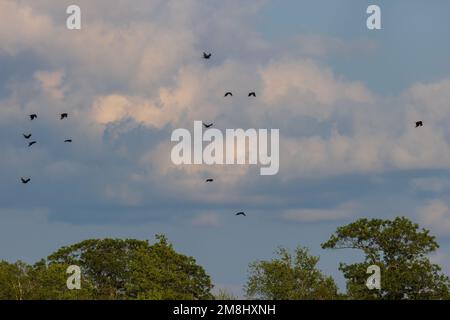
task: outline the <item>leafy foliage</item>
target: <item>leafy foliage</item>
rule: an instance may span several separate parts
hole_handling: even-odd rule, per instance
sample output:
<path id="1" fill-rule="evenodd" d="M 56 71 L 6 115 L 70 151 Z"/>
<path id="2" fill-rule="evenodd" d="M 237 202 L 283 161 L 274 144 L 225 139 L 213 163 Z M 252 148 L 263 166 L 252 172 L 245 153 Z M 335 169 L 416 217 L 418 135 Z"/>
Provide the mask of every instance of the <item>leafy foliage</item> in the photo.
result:
<path id="1" fill-rule="evenodd" d="M 434 236 L 430 235 L 428 230 L 420 229 L 418 225 L 403 217 L 398 217 L 393 220 L 369 219 L 360 219 L 348 225 L 338 228 L 335 234 L 321 246 L 325 249 L 357 249 L 362 251 L 365 256 L 364 262 L 349 265 L 341 263 L 340 268 L 347 280 L 347 291 L 349 298 L 358 299 L 437 299 L 448 298 L 450 286 L 449 278 L 442 274 L 439 266 L 431 263 L 428 256 L 439 247 Z M 369 265 L 378 265 L 381 270 L 381 290 L 369 290 L 365 285 L 367 277 L 366 270 Z"/>
<path id="2" fill-rule="evenodd" d="M 293 254 L 283 247 L 278 248 L 274 259 L 267 261 L 255 261 L 249 265 L 249 276 L 244 289 L 248 298 L 281 300 L 322 299 L 450 299 L 450 279 L 442 273 L 440 267 L 430 261 L 429 256 L 439 247 L 433 235 L 404 217 L 400 217 L 393 220 L 361 219 L 340 228 L 321 246 L 325 249 L 357 249 L 365 256 L 362 262 L 350 264 L 341 263 L 339 267 L 347 281 L 347 296 L 339 294 L 334 280 L 321 272 L 317 267 L 320 258 L 310 255 L 307 248 L 297 247 Z M 32 265 L 19 261 L 12 263 L 0 260 L 0 300 L 50 299 L 55 300 L 66 299 L 208 299 L 233 300 L 237 298 L 222 290 L 213 296 L 211 292 L 213 286 L 210 278 L 202 267 L 197 264 L 194 258 L 177 253 L 164 235 L 157 235 L 155 244 L 150 244 L 146 241 L 130 239 L 92 239 L 61 248 L 48 257 Z M 77 265 L 82 269 L 81 290 L 68 290 L 66 283 L 68 276 L 66 270 L 71 265 Z M 381 290 L 370 290 L 366 287 L 367 269 L 372 264 L 381 268 Z"/>
<path id="3" fill-rule="evenodd" d="M 211 293 L 212 285 L 209 277 L 202 267 L 198 266 L 193 258 L 185 256 L 176 252 L 164 236 L 157 236 L 157 242 L 151 246 L 147 241 L 112 239 L 88 240 L 60 249 L 51 255 L 46 260 L 42 260 L 31 266 L 19 261 L 14 264 L 0 261 L 0 299 L 161 299 L 209 299 L 213 298 Z M 69 290 L 66 285 L 68 275 L 66 271 L 69 265 L 78 265 L 82 271 L 82 281 L 81 290 Z"/>
<path id="4" fill-rule="evenodd" d="M 210 278 L 205 272 L 203 268 L 197 265 L 192 257 L 188 257 L 175 252 L 164 236 L 158 236 L 159 242 L 148 248 L 141 247 L 133 253 L 130 265 L 131 275 L 130 273 L 131 280 L 127 289 L 131 296 L 141 299 L 213 299 L 211 292 L 212 286 Z"/>
<path id="5" fill-rule="evenodd" d="M 31 289 L 31 285 L 27 276 L 27 273 L 29 269 L 29 266 L 22 262 L 18 260 L 16 263 L 12 264 L 5 261 L 0 261 L 0 300 L 22 300 L 29 295 Z"/>
<path id="6" fill-rule="evenodd" d="M 332 278 L 325 276 L 317 269 L 318 257 L 311 256 L 306 248 L 297 247 L 294 257 L 287 249 L 281 247 L 275 252 L 278 257 L 270 261 L 257 261 L 250 264 L 250 275 L 245 289 L 246 293 L 249 298 L 258 298 L 274 300 L 334 299 L 338 298 L 337 287 Z"/>
<path id="7" fill-rule="evenodd" d="M 222 288 L 215 294 L 214 299 L 217 300 L 227 301 L 232 300 L 237 300 L 238 298 L 234 295 L 225 289 Z"/>

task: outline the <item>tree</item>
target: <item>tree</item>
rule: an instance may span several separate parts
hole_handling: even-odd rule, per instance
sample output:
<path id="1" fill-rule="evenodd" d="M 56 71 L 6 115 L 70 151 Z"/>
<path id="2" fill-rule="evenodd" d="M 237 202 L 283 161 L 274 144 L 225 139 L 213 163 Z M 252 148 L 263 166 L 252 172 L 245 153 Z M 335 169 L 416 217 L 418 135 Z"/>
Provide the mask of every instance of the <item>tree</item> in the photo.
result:
<path id="1" fill-rule="evenodd" d="M 146 241 L 126 239 L 90 239 L 67 247 L 63 247 L 48 257 L 48 261 L 52 264 L 77 265 L 82 269 L 82 278 L 86 279 L 93 286 L 94 296 L 98 299 L 117 299 L 134 298 L 126 296 L 126 285 L 129 281 L 130 275 L 129 265 L 132 252 L 138 248 L 148 246 Z"/>
<path id="2" fill-rule="evenodd" d="M 57 264 L 47 265 L 44 259 L 33 265 L 29 265 L 21 261 L 11 264 L 7 262 L 0 262 L 0 300 L 31 300 L 35 299 L 44 300 L 81 299 L 88 299 L 92 297 L 89 290 L 89 286 L 85 285 L 81 290 L 68 290 L 66 284 L 66 272 L 67 266 Z"/>
<path id="3" fill-rule="evenodd" d="M 296 248 L 294 257 L 286 248 L 279 247 L 275 252 L 278 257 L 270 261 L 257 261 L 250 264 L 249 268 L 250 275 L 245 288 L 247 297 L 252 298 L 258 298 L 272 300 L 297 300 L 314 299 L 321 300 L 338 298 L 337 287 L 333 279 L 324 275 L 316 267 L 319 257 L 309 255 L 308 249 L 300 247 Z"/>
<path id="4" fill-rule="evenodd" d="M 177 253 L 164 236 L 157 236 L 157 242 L 151 246 L 147 241 L 129 239 L 125 240 L 115 239 L 88 240 L 66 247 L 62 247 L 45 260 L 43 259 L 32 265 L 19 261 L 13 264 L 4 261 L 0 262 L 0 299 L 14 300 L 37 299 L 41 300 L 48 299 L 56 300 L 67 299 L 212 299 L 212 286 L 210 278 L 202 267 L 198 266 L 193 258 Z M 66 271 L 70 265 L 77 265 L 82 270 L 81 281 L 81 289 L 69 290 L 67 286 L 68 275 Z"/>
<path id="5" fill-rule="evenodd" d="M 205 272 L 203 268 L 197 265 L 194 258 L 185 256 L 175 252 L 172 246 L 164 236 L 157 236 L 158 242 L 147 248 L 142 247 L 135 251 L 131 260 L 131 280 L 128 289 L 131 293 L 139 299 L 169 299 L 173 300 L 212 299 L 211 289 L 213 288 L 210 278 Z"/>
<path id="6" fill-rule="evenodd" d="M 450 286 L 449 278 L 442 274 L 439 266 L 431 263 L 428 256 L 439 247 L 434 236 L 430 235 L 428 230 L 420 229 L 418 225 L 403 217 L 398 217 L 393 220 L 369 219 L 360 219 L 348 225 L 338 228 L 328 241 L 322 244 L 323 249 L 357 249 L 362 251 L 366 257 L 362 263 L 348 264 L 341 263 L 339 269 L 343 272 L 346 279 L 349 298 L 358 299 L 435 299 L 448 298 Z M 381 270 L 381 290 L 369 290 L 366 286 L 366 281 L 369 276 L 366 272 L 369 265 L 378 265 Z"/>
<path id="7" fill-rule="evenodd" d="M 69 276 L 66 272 L 69 266 L 68 264 L 54 263 L 48 263 L 43 259 L 34 264 L 35 265 L 29 267 L 28 277 L 33 285 L 33 289 L 27 299 L 38 300 L 86 300 L 95 298 L 92 286 L 87 280 L 82 277 L 81 280 L 81 289 L 69 290 L 67 287 L 67 277 Z"/>
<path id="8" fill-rule="evenodd" d="M 238 299 L 235 295 L 231 293 L 227 290 L 223 288 L 220 288 L 217 293 L 214 295 L 214 299 L 217 300 L 227 301 L 228 300 L 236 300 Z"/>
<path id="9" fill-rule="evenodd" d="M 28 276 L 28 272 L 30 267 L 25 263 L 21 261 L 17 261 L 16 263 L 12 264 L 5 261 L 0 261 L 0 300 L 22 300 L 26 299 L 30 294 L 32 285 Z"/>
<path id="10" fill-rule="evenodd" d="M 198 266 L 193 258 L 185 256 L 176 252 L 164 236 L 156 236 L 158 242 L 150 246 L 147 241 L 128 239 L 124 240 L 116 239 L 86 240 L 68 247 L 64 247 L 48 257 L 50 264 L 77 265 L 83 270 L 82 278 L 92 287 L 93 295 L 96 299 L 208 299 L 212 297 L 211 293 L 212 285 L 209 277 L 202 267 Z"/>

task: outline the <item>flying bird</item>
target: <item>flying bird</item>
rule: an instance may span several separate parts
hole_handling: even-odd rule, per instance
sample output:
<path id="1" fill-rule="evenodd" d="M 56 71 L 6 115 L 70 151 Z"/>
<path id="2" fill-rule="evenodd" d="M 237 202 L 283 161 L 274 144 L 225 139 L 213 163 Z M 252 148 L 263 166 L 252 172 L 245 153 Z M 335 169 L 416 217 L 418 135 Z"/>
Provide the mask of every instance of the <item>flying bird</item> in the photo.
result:
<path id="1" fill-rule="evenodd" d="M 27 134 L 29 135 L 23 134 L 23 136 L 26 140 L 27 139 L 31 138 L 32 134 Z"/>
<path id="2" fill-rule="evenodd" d="M 37 115 L 36 114 L 32 114 L 28 116 L 31 118 L 29 119 L 33 120 L 37 118 Z"/>
<path id="3" fill-rule="evenodd" d="M 60 119 L 62 120 L 68 117 L 68 113 L 62 113 Z"/>
<path id="4" fill-rule="evenodd" d="M 208 180 L 207 178 L 205 182 L 210 183 L 208 182 L 212 182 L 215 180 L 210 178 Z"/>
<path id="5" fill-rule="evenodd" d="M 67 139 L 63 142 L 67 143 L 71 143 L 72 141 L 72 139 Z"/>
<path id="6" fill-rule="evenodd" d="M 203 58 L 206 59 L 210 59 L 212 54 L 210 53 L 203 52 Z"/>
<path id="7" fill-rule="evenodd" d="M 240 212 L 236 213 L 236 216 L 243 215 L 241 216 L 245 216 L 247 215 L 243 212 Z"/>
<path id="8" fill-rule="evenodd" d="M 213 126 L 213 123 L 209 124 L 207 124 L 203 123 L 204 127 L 207 128 L 211 128 L 209 127 Z"/>
<path id="9" fill-rule="evenodd" d="M 251 96 L 256 97 L 256 93 L 254 92 L 250 92 L 248 95 L 248 97 L 253 97 Z"/>
<path id="10" fill-rule="evenodd" d="M 415 125 L 416 128 L 419 127 L 423 126 L 423 122 L 422 121 L 418 121 L 415 123 L 416 127 Z"/>
<path id="11" fill-rule="evenodd" d="M 24 184 L 27 184 L 31 179 L 30 178 L 24 179 L 26 178 L 21 178 L 21 182 Z"/>
<path id="12" fill-rule="evenodd" d="M 226 92 L 224 96 L 225 97 L 229 96 L 233 96 L 232 92 Z"/>
<path id="13" fill-rule="evenodd" d="M 38 142 L 34 141 L 31 141 L 30 143 L 29 141 L 28 147 L 30 147 Z"/>

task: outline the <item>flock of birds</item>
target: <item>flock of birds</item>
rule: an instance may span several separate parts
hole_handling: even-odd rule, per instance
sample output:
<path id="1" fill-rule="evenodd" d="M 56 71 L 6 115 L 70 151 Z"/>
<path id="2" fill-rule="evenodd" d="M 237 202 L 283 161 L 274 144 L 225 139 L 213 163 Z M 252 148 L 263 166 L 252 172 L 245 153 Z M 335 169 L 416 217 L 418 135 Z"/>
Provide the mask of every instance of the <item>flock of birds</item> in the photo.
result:
<path id="1" fill-rule="evenodd" d="M 212 57 L 212 53 L 209 53 L 203 52 L 203 59 L 208 60 Z M 31 180 L 31 178 L 23 178 L 22 176 L 21 181 L 24 185 L 25 184 L 29 183 Z M 60 120 L 62 120 L 68 118 L 68 113 L 62 113 L 60 116 Z M 416 128 L 424 126 L 422 121 L 418 121 L 414 124 Z M 213 123 L 203 123 L 204 127 L 206 128 L 210 128 L 215 124 Z M 224 95 L 224 97 L 232 97 L 233 93 L 229 91 L 227 91 Z M 37 119 L 37 115 L 36 114 L 32 114 L 29 116 L 31 121 Z M 23 134 L 23 137 L 28 140 L 32 137 L 32 136 L 31 132 L 30 134 Z M 245 212 L 241 211 L 234 214 L 237 216 L 246 216 Z M 205 180 L 205 183 L 210 183 L 214 182 L 214 178 L 209 178 Z M 249 94 L 248 92 L 248 97 L 256 97 L 256 93 L 254 92 L 250 92 Z M 28 147 L 30 147 L 37 143 L 37 141 L 31 141 L 28 143 Z M 66 143 L 71 143 L 73 139 L 67 139 L 63 141 Z"/>
<path id="2" fill-rule="evenodd" d="M 20 179 L 23 184 L 28 184 L 31 180 L 32 179 L 28 177 L 28 178 L 21 177 Z M 68 113 L 61 113 L 60 116 L 60 120 L 63 120 L 68 118 Z M 29 115 L 30 121 L 37 119 L 37 114 L 31 114 Z M 27 140 L 28 140 L 32 137 L 32 133 L 28 133 L 30 134 L 23 134 L 23 137 Z M 28 147 L 32 147 L 33 145 L 37 143 L 37 141 L 33 140 L 28 143 Z M 64 140 L 64 143 L 71 143 L 72 141 L 72 139 L 68 139 Z"/>
<path id="3" fill-rule="evenodd" d="M 207 60 L 211 58 L 212 54 L 210 53 L 203 52 L 203 58 Z M 415 122 L 415 128 L 422 127 L 423 125 L 423 121 L 419 121 Z M 224 97 L 233 96 L 233 93 L 229 91 L 225 93 Z M 250 92 L 248 95 L 248 97 L 256 97 L 256 93 L 254 92 Z M 235 216 L 243 215 L 241 216 L 246 216 L 245 212 L 239 212 L 235 214 L 237 215 Z M 206 127 L 204 128 L 209 128 L 214 124 L 207 124 L 203 123 L 203 125 Z M 214 180 L 210 178 L 205 180 L 207 181 L 205 182 L 210 183 L 214 181 Z"/>
<path id="4" fill-rule="evenodd" d="M 212 53 L 209 53 L 203 52 L 203 57 L 205 60 L 209 60 L 212 56 Z M 224 95 L 224 97 L 232 97 L 233 95 L 234 94 L 230 91 L 227 91 Z M 248 97 L 256 97 L 256 92 L 253 91 L 248 93 Z M 241 211 L 234 214 L 237 216 L 246 216 L 245 212 Z M 203 126 L 206 128 L 209 128 L 213 126 L 213 123 L 208 124 L 204 123 L 203 122 Z M 214 179 L 210 178 L 209 178 L 207 179 L 206 179 L 205 183 L 210 183 L 214 182 Z"/>

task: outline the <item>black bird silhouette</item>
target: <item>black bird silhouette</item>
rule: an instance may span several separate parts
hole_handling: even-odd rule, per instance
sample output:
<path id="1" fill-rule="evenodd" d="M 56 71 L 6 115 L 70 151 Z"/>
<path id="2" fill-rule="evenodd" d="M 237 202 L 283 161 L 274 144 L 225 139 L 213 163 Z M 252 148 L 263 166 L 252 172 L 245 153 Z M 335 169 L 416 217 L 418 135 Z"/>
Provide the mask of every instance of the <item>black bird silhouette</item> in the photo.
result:
<path id="1" fill-rule="evenodd" d="M 213 123 L 209 124 L 207 124 L 203 123 L 204 127 L 207 128 L 211 128 L 209 127 L 213 126 Z"/>
<path id="2" fill-rule="evenodd" d="M 224 96 L 225 97 L 229 96 L 233 96 L 232 92 L 226 92 Z"/>
<path id="3" fill-rule="evenodd" d="M 63 120 L 63 119 L 68 117 L 68 113 L 62 113 L 60 119 Z"/>
<path id="4" fill-rule="evenodd" d="M 24 134 L 23 135 L 25 139 L 29 139 L 32 135 L 33 134 L 27 134 L 29 135 Z"/>
<path id="5" fill-rule="evenodd" d="M 254 92 L 250 92 L 248 95 L 248 97 L 252 97 L 250 96 L 256 97 L 256 93 Z"/>
<path id="6" fill-rule="evenodd" d="M 415 124 L 417 125 L 415 126 L 416 128 L 419 127 L 423 126 L 423 122 L 421 121 L 417 121 Z"/>
<path id="7" fill-rule="evenodd" d="M 72 141 L 72 139 L 67 139 L 63 142 L 67 143 L 71 143 Z"/>
<path id="8" fill-rule="evenodd" d="M 243 215 L 241 216 L 245 216 L 247 215 L 243 212 L 240 212 L 236 213 L 236 216 Z"/>
<path id="9" fill-rule="evenodd" d="M 32 114 L 29 116 L 31 120 L 33 120 L 37 118 L 37 115 L 36 114 Z"/>
<path id="10" fill-rule="evenodd" d="M 213 179 L 206 179 L 205 183 L 206 182 L 209 183 L 207 182 L 212 182 L 215 180 Z"/>
<path id="11" fill-rule="evenodd" d="M 30 147 L 38 142 L 34 141 L 31 141 L 30 143 L 29 141 L 28 147 Z"/>
<path id="12" fill-rule="evenodd" d="M 22 178 L 21 177 L 21 182 L 24 184 L 26 184 L 32 179 L 28 178 L 26 179 Z"/>
<path id="13" fill-rule="evenodd" d="M 210 59 L 212 54 L 210 53 L 203 52 L 203 58 L 206 59 Z"/>

